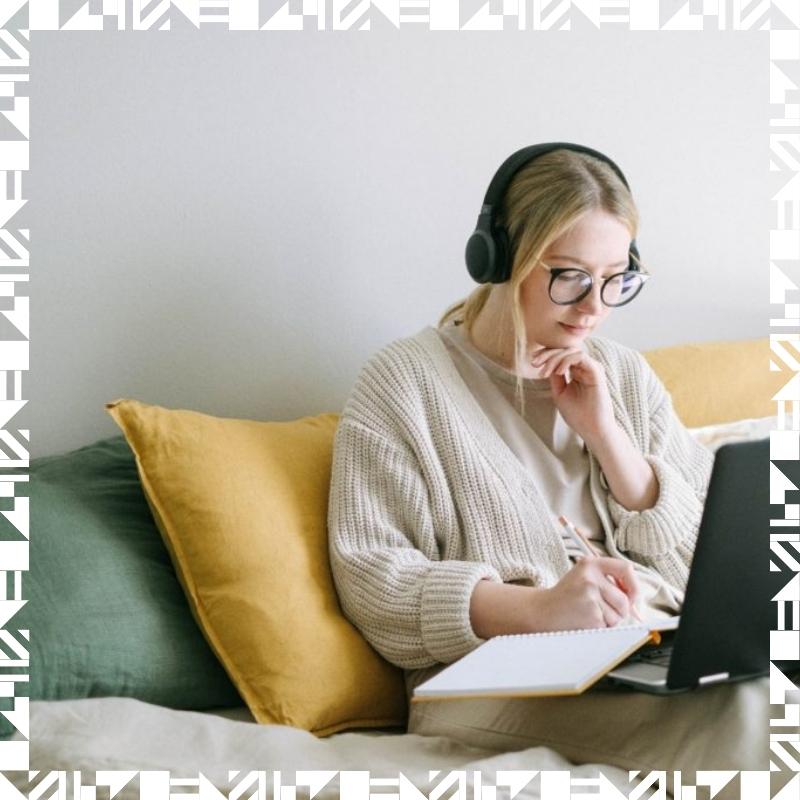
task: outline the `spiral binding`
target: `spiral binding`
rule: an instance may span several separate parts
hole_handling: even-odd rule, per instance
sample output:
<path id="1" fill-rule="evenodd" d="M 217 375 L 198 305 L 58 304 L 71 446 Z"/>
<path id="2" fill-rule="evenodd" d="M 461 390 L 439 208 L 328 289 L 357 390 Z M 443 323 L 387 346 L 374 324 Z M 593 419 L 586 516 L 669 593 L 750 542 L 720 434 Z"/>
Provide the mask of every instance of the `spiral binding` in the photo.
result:
<path id="1" fill-rule="evenodd" d="M 639 624 L 627 624 L 612 627 L 585 629 L 577 629 L 557 631 L 547 631 L 530 633 L 508 634 L 503 634 L 491 638 L 496 639 L 512 639 L 547 636 L 558 636 L 578 634 L 603 633 L 611 631 L 626 630 L 633 630 L 650 631 L 649 627 Z"/>

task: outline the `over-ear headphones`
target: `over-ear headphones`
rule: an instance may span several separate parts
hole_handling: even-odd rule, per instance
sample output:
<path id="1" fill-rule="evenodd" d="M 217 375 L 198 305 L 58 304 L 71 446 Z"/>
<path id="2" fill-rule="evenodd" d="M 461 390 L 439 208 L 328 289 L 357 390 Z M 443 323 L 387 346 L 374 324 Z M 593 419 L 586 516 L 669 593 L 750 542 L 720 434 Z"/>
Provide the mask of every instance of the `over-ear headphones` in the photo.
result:
<path id="1" fill-rule="evenodd" d="M 514 153 L 506 159 L 497 171 L 488 187 L 475 229 L 468 241 L 465 254 L 468 271 L 477 283 L 502 283 L 510 279 L 512 262 L 510 242 L 506 228 L 496 222 L 496 215 L 506 190 L 516 172 L 528 163 L 545 154 L 557 149 L 567 149 L 596 157 L 611 166 L 628 189 L 630 188 L 621 170 L 611 159 L 594 149 L 573 143 L 554 142 L 528 146 Z M 640 258 L 636 243 L 632 240 L 629 250 L 629 270 L 639 271 L 639 266 L 633 257 Z"/>

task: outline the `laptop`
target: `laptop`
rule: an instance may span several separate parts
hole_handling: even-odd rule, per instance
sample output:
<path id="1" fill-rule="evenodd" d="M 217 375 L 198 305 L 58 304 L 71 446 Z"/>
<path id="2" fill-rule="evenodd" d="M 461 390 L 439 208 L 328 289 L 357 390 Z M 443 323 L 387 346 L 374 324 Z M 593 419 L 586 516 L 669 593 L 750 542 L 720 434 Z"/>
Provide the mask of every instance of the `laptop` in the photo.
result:
<path id="1" fill-rule="evenodd" d="M 680 619 L 676 630 L 664 632 L 661 645 L 643 648 L 607 674 L 606 680 L 649 692 L 664 694 L 686 691 L 704 685 L 742 680 L 769 674 L 769 631 L 776 625 L 777 611 L 771 600 L 785 585 L 792 573 L 770 570 L 769 526 L 769 438 L 723 445 L 716 452 Z M 800 667 L 800 663 L 781 662 L 778 666 L 791 672 Z"/>

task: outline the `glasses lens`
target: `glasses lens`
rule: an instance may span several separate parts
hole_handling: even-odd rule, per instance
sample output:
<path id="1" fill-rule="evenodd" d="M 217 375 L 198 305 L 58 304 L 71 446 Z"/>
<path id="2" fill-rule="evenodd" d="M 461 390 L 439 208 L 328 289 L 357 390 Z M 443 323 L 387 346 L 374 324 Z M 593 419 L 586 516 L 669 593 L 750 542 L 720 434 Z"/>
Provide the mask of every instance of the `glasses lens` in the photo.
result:
<path id="1" fill-rule="evenodd" d="M 607 281 L 603 288 L 602 294 L 602 298 L 605 303 L 610 306 L 616 306 L 625 304 L 633 299 L 643 286 L 644 282 L 641 275 L 636 272 L 630 271 L 618 275 Z"/>
<path id="2" fill-rule="evenodd" d="M 553 280 L 550 291 L 551 298 L 554 302 L 563 304 L 575 302 L 588 290 L 591 285 L 591 277 L 586 273 L 579 270 L 566 270 L 558 274 Z"/>

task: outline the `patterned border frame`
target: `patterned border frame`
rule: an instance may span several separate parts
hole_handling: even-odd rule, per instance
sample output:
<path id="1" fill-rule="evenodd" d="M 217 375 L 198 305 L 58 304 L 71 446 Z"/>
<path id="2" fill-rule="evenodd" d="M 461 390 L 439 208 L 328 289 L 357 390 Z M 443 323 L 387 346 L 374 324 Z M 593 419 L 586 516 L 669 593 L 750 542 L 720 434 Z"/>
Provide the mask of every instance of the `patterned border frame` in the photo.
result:
<path id="1" fill-rule="evenodd" d="M 494 789 L 513 797 L 525 787 L 537 787 L 543 796 L 557 800 L 578 796 L 624 797 L 602 776 L 596 780 L 573 779 L 568 772 L 499 771 L 491 781 L 467 772 L 433 773 L 425 795 L 402 776 L 387 779 L 364 772 L 297 771 L 287 782 L 278 772 L 231 773 L 224 793 L 203 777 L 173 777 L 165 771 L 98 771 L 89 779 L 77 772 L 28 773 L 27 797 L 1 772 L 29 770 L 29 702 L 15 690 L 29 675 L 5 674 L 4 668 L 28 667 L 29 631 L 9 628 L 22 604 L 23 574 L 29 570 L 29 507 L 27 498 L 15 496 L 15 483 L 27 481 L 29 430 L 8 428 L 24 404 L 21 375 L 29 370 L 29 297 L 27 291 L 30 230 L 13 226 L 14 217 L 24 204 L 22 179 L 29 168 L 29 98 L 16 89 L 29 79 L 30 31 L 170 30 L 174 27 L 226 26 L 228 30 L 301 31 L 369 30 L 376 16 L 398 29 L 424 26 L 430 31 L 569 31 L 577 18 L 599 29 L 624 26 L 631 31 L 767 30 L 770 44 L 770 101 L 782 114 L 769 121 L 770 171 L 786 174 L 775 196 L 775 227 L 770 230 L 770 302 L 783 304 L 784 318 L 770 320 L 771 371 L 788 371 L 786 384 L 774 397 L 780 426 L 770 434 L 770 460 L 800 460 L 800 305 L 797 285 L 785 271 L 800 264 L 800 105 L 797 86 L 784 70 L 800 63 L 800 4 L 795 0 L 488 0 L 471 18 L 462 21 L 459 0 L 287 0 L 274 14 L 262 19 L 257 0 L 0 0 L 0 109 L 15 131 L 14 139 L 0 139 L 0 281 L 0 296 L 13 300 L 12 309 L 0 310 L 24 338 L 20 341 L 0 341 L 0 439 L 16 457 L 0 452 L 0 497 L 13 499 L 13 510 L 1 512 L 19 532 L 20 541 L 0 541 L 0 639 L 14 657 L 0 651 L 0 697 L 12 699 L 13 710 L 1 712 L 23 736 L 20 740 L 0 741 L 0 799 L 29 800 L 36 798 L 96 798 L 97 789 L 113 798 L 134 780 L 141 800 L 169 800 L 173 790 L 185 797 L 278 799 L 317 795 L 338 778 L 338 795 L 349 800 L 370 800 L 372 789 L 397 790 L 385 797 L 438 798 L 448 786 L 453 798 L 495 798 Z M 788 583 L 775 599 L 776 629 L 771 632 L 770 659 L 800 659 L 800 504 L 787 503 L 785 493 L 797 488 L 770 462 L 770 503 L 783 505 L 783 519 L 770 519 L 771 570 L 785 571 Z M 773 664 L 770 679 L 771 704 L 783 706 L 783 716 L 770 720 L 771 771 L 787 770 L 795 774 L 772 800 L 793 800 L 800 795 L 800 709 L 792 684 Z M 699 786 L 710 787 L 710 796 L 737 783 L 742 800 L 770 799 L 770 772 L 698 772 L 694 786 L 683 785 L 675 773 L 675 797 L 695 798 Z M 663 798 L 668 779 L 664 772 L 631 773 L 630 799 L 645 796 L 650 786 Z"/>

